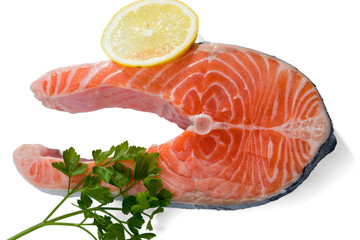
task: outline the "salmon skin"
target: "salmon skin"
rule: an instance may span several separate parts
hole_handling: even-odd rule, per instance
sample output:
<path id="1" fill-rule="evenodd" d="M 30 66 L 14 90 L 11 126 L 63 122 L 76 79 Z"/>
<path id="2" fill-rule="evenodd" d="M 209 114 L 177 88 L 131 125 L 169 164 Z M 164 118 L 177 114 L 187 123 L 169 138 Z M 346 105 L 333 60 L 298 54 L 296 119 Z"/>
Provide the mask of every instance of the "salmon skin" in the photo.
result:
<path id="1" fill-rule="evenodd" d="M 149 147 L 147 151 L 160 153 L 159 166 L 162 170 L 160 175 L 166 188 L 173 193 L 172 207 L 223 209 L 239 209 L 263 204 L 290 193 L 306 179 L 318 162 L 334 149 L 336 144 L 332 123 L 319 92 L 309 79 L 295 68 L 281 60 L 253 50 L 225 44 L 206 43 L 194 45 L 185 55 L 171 63 L 147 68 L 132 68 L 119 65 L 109 61 L 65 67 L 48 72 L 32 84 L 31 88 L 35 95 L 46 107 L 72 113 L 85 112 L 112 107 L 128 108 L 155 113 L 177 125 L 185 131 L 175 138 L 163 144 Z M 51 162 L 62 160 L 59 150 L 49 149 L 41 145 L 23 145 L 14 151 L 14 161 L 19 171 L 31 184 L 42 189 L 66 189 L 68 178 L 51 167 Z M 79 179 L 73 178 L 73 185 Z"/>

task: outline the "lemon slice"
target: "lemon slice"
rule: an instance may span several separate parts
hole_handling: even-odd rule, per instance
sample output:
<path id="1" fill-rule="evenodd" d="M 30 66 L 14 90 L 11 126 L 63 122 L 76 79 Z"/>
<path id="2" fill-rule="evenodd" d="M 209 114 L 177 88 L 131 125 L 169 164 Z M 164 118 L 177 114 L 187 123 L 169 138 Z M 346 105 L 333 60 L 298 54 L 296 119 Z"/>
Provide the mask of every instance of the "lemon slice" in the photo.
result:
<path id="1" fill-rule="evenodd" d="M 198 15 L 182 2 L 174 0 L 140 0 L 124 7 L 110 20 L 102 35 L 101 44 L 104 51 L 112 61 L 126 66 L 141 67 L 153 66 L 171 61 L 179 57 L 187 51 L 192 45 L 197 37 L 198 27 Z"/>

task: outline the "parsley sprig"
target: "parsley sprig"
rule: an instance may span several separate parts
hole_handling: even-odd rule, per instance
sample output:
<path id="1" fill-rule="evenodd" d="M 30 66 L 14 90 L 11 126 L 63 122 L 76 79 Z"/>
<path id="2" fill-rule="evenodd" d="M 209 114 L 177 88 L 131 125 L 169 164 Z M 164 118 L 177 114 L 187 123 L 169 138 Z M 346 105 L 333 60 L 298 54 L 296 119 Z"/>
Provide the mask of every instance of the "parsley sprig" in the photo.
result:
<path id="1" fill-rule="evenodd" d="M 156 236 L 153 232 L 152 221 L 155 215 L 163 212 L 165 207 L 169 205 L 173 195 L 166 189 L 162 187 L 162 182 L 160 178 L 156 178 L 162 170 L 157 167 L 158 153 L 145 153 L 145 148 L 133 146 L 129 146 L 128 141 L 116 146 L 112 146 L 109 151 L 95 150 L 92 153 L 95 164 L 90 171 L 87 163 L 80 162 L 80 157 L 72 147 L 63 152 L 63 162 L 53 162 L 52 166 L 69 177 L 67 194 L 43 221 L 19 233 L 8 239 L 11 240 L 17 239 L 35 230 L 45 226 L 56 225 L 76 227 L 86 232 L 92 239 L 99 240 L 133 240 L 150 239 Z M 54 214 L 63 203 L 71 196 L 76 193 L 80 193 L 80 197 L 74 205 L 78 210 L 58 217 L 53 217 Z M 127 192 L 133 187 L 141 181 L 146 190 L 135 195 L 128 195 Z M 71 178 L 78 175 L 86 175 L 75 187 L 71 188 Z M 80 214 L 84 217 L 82 221 L 74 223 L 72 222 L 64 222 L 64 220 Z M 117 198 L 122 199 L 122 207 L 112 207 L 107 206 Z M 100 183 L 104 182 L 113 186 L 119 190 L 117 194 L 111 193 L 109 188 Z M 125 166 L 122 161 L 134 160 L 134 165 L 133 170 Z M 121 212 L 123 216 L 128 216 L 128 220 L 121 220 L 118 216 Z M 92 233 L 89 228 L 94 226 L 97 230 L 97 234 Z M 146 222 L 146 233 L 140 233 Z"/>

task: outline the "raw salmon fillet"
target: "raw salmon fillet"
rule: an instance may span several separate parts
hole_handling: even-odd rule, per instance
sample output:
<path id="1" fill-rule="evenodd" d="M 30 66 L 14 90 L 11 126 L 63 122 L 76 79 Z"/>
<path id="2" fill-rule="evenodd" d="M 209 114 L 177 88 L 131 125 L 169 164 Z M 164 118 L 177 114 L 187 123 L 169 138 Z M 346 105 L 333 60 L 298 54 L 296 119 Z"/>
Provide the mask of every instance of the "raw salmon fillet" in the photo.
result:
<path id="1" fill-rule="evenodd" d="M 128 108 L 155 113 L 177 125 L 185 131 L 175 138 L 163 144 L 149 147 L 148 152 L 156 151 L 160 153 L 159 166 L 162 170 L 161 175 L 165 187 L 174 194 L 172 206 L 192 208 L 237 209 L 263 204 L 276 199 L 292 191 L 305 179 L 320 160 L 335 148 L 336 142 L 330 117 L 317 90 L 310 80 L 295 68 L 278 59 L 256 51 L 236 46 L 210 43 L 194 45 L 185 55 L 173 62 L 163 65 L 147 68 L 136 68 L 124 67 L 109 61 L 65 67 L 48 72 L 32 84 L 31 88 L 37 98 L 47 107 L 72 113 L 84 112 L 113 107 Z M 51 167 L 51 162 L 62 160 L 59 151 L 39 145 L 23 145 L 14 151 L 14 161 L 21 174 L 34 186 L 44 189 L 66 189 L 68 178 Z"/>

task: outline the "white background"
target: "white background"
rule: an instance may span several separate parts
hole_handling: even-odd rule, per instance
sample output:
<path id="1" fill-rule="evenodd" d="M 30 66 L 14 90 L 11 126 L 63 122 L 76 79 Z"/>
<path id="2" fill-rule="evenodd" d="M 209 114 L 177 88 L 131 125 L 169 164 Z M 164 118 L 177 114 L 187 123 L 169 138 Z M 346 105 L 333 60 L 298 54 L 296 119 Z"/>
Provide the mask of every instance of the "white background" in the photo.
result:
<path id="1" fill-rule="evenodd" d="M 274 55 L 298 68 L 314 82 L 322 96 L 333 121 L 338 142 L 336 150 L 318 165 L 307 180 L 292 193 L 272 203 L 244 210 L 228 211 L 169 209 L 155 219 L 154 226 L 158 240 L 201 239 L 344 239 L 360 239 L 359 225 L 360 207 L 360 95 L 359 91 L 360 71 L 360 8 L 356 0 L 328 1 L 304 0 L 300 1 L 260 0 L 245 1 L 217 0 L 198 1 L 184 0 L 200 17 L 200 34 L 207 41 L 240 45 Z M 0 102 L 1 109 L 0 140 L 1 159 L 0 180 L 0 239 L 5 239 L 43 219 L 61 198 L 41 192 L 29 184 L 19 175 L 12 161 L 12 151 L 23 143 L 39 143 L 52 148 L 66 149 L 72 145 L 83 157 L 90 157 L 92 149 L 105 149 L 126 140 L 133 144 L 147 147 L 154 143 L 159 144 L 172 138 L 182 132 L 176 126 L 152 114 L 119 109 L 106 109 L 94 112 L 74 115 L 45 108 L 34 97 L 28 86 L 42 74 L 55 68 L 79 63 L 94 62 L 107 59 L 99 44 L 102 31 L 112 16 L 123 6 L 131 2 L 118 0 L 97 1 L 83 0 L 39 1 L 14 0 L 0 2 L 0 71 L 1 75 Z M 69 239 L 90 239 L 83 231 L 69 227 L 47 227 L 30 234 L 22 239 Z M 64 207 L 63 214 L 73 208 Z"/>

